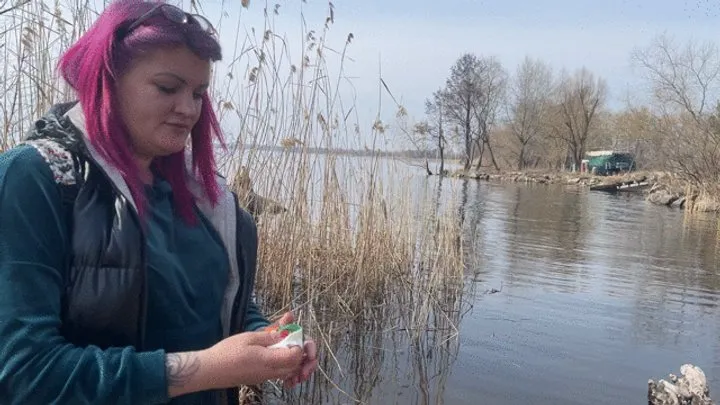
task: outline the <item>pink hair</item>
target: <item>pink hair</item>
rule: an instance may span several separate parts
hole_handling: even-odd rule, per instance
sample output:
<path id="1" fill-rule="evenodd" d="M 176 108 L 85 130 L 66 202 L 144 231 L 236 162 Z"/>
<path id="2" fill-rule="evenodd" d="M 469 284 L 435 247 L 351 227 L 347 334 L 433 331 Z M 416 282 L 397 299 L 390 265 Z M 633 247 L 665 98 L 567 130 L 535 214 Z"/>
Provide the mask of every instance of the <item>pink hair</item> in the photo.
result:
<path id="1" fill-rule="evenodd" d="M 142 218 L 146 203 L 143 184 L 134 159 L 126 129 L 117 113 L 118 105 L 115 93 L 115 82 L 132 60 L 140 54 L 164 47 L 186 46 L 200 58 L 216 61 L 221 59 L 221 50 L 218 41 L 195 25 L 173 23 L 158 13 L 123 39 L 122 35 L 129 24 L 137 18 L 161 2 L 154 2 L 139 0 L 117 0 L 108 6 L 89 30 L 61 57 L 58 67 L 62 76 L 76 92 L 84 112 L 89 140 L 108 161 L 120 171 L 128 185 Z M 216 169 L 212 139 L 214 134 L 224 146 L 220 126 L 208 95 L 204 93 L 200 118 L 191 132 L 193 166 L 193 174 L 197 175 L 205 194 L 212 204 L 217 205 L 221 191 L 215 177 Z M 196 220 L 194 210 L 194 198 L 188 187 L 185 166 L 184 151 L 171 155 L 154 159 L 154 167 L 170 184 L 173 190 L 173 202 L 176 210 L 186 222 L 192 223 Z"/>

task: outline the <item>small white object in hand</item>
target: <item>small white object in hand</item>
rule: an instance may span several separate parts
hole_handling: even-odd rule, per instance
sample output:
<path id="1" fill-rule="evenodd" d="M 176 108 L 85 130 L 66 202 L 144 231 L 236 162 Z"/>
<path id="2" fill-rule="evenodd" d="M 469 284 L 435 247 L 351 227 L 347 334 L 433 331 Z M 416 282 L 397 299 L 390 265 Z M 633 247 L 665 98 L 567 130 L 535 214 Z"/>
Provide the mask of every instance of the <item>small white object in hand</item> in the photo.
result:
<path id="1" fill-rule="evenodd" d="M 280 328 L 290 331 L 290 334 L 281 341 L 269 347 L 270 348 L 288 348 L 296 346 L 303 348 L 304 344 L 303 328 L 293 324 Z"/>

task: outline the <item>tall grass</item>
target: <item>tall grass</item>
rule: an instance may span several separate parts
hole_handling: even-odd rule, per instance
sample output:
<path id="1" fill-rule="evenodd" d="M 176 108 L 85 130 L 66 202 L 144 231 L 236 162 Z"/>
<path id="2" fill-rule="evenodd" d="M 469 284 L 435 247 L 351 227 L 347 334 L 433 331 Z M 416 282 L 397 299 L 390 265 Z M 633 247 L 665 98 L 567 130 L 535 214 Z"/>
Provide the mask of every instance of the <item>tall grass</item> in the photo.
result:
<path id="1" fill-rule="evenodd" d="M 307 388 L 291 394 L 268 386 L 271 396 L 290 402 L 315 403 L 325 400 L 365 401 L 382 389 L 380 373 L 387 373 L 388 356 L 419 371 L 422 395 L 427 398 L 441 390 L 442 383 L 432 387 L 427 373 L 446 373 L 457 347 L 458 323 L 465 309 L 464 261 L 462 226 L 454 212 L 439 209 L 438 198 L 420 197 L 404 178 L 396 177 L 391 163 L 374 156 L 362 159 L 336 154 L 310 154 L 308 148 L 357 147 L 359 138 L 374 146 L 385 135 L 381 117 L 367 124 L 359 121 L 355 104 L 345 102 L 352 84 L 344 72 L 354 35 L 332 33 L 337 11 L 327 2 L 327 15 L 314 29 L 301 12 L 302 42 L 294 46 L 275 24 L 278 6 L 252 1 L 249 7 L 266 8 L 263 27 L 248 27 L 243 20 L 246 11 L 239 2 L 222 2 L 221 14 L 237 15 L 237 19 L 223 18 L 215 21 L 224 41 L 224 62 L 218 65 L 213 84 L 213 96 L 230 145 L 220 153 L 222 170 L 231 180 L 240 178 L 240 172 L 249 174 L 254 190 L 281 203 L 288 210 L 278 215 L 261 215 L 258 220 L 260 244 L 257 299 L 268 313 L 279 314 L 291 308 L 321 349 L 321 368 Z M 4 3 L 0 2 L 0 32 L 2 36 L 2 126 L 0 150 L 15 145 L 34 120 L 54 103 L 73 98 L 53 72 L 58 55 L 88 27 L 101 5 L 89 1 Z M 390 356 L 382 347 L 399 344 L 409 347 L 407 354 Z M 204 13 L 202 2 L 192 1 L 181 5 Z M 423 359 L 430 352 L 439 352 L 437 363 Z M 284 146 L 282 150 L 268 151 L 258 147 L 263 145 Z M 241 193 L 240 180 L 233 185 Z"/>
<path id="2" fill-rule="evenodd" d="M 252 144 L 292 144 L 295 148 L 271 154 L 253 150 L 238 153 L 233 162 L 242 161 L 250 170 L 257 189 L 287 205 L 287 214 L 261 218 L 259 231 L 261 237 L 259 288 L 260 299 L 270 311 L 279 313 L 292 308 L 321 346 L 323 353 L 319 378 L 307 391 L 290 394 L 277 393 L 284 401 L 302 403 L 367 401 L 377 393 L 388 360 L 386 349 L 399 341 L 419 352 L 425 346 L 435 344 L 438 351 L 449 354 L 456 339 L 463 294 L 463 255 L 460 240 L 461 225 L 453 215 L 438 216 L 433 201 L 417 201 L 411 188 L 402 184 L 403 179 L 387 177 L 386 163 L 373 156 L 359 162 L 354 158 L 333 154 L 314 156 L 305 151 L 310 146 L 331 148 L 347 141 L 349 137 L 366 135 L 373 144 L 383 135 L 381 124 L 368 123 L 369 134 L 362 134 L 362 123 L 347 120 L 352 106 L 343 106 L 340 87 L 344 80 L 341 65 L 351 43 L 349 34 L 337 54 L 335 77 L 324 55 L 333 53 L 328 49 L 330 25 L 326 25 L 316 33 L 303 33 L 306 42 L 300 57 L 303 63 L 293 64 L 288 53 L 273 46 L 266 36 L 251 46 L 273 64 L 259 63 L 249 68 L 252 98 L 245 103 L 249 116 L 240 134 Z M 281 83 L 269 78 L 277 76 L 277 65 L 298 67 L 289 78 Z M 285 111 L 286 117 L 273 111 Z"/>

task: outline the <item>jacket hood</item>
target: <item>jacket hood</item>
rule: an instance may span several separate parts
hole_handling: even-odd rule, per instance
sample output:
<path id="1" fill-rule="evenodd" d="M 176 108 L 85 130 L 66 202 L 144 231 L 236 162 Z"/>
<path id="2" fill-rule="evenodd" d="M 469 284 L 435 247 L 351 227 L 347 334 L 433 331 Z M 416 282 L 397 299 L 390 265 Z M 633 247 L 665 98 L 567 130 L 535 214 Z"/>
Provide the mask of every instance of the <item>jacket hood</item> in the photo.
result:
<path id="1" fill-rule="evenodd" d="M 77 105 L 79 107 L 78 101 L 73 101 L 67 103 L 55 104 L 41 117 L 35 122 L 33 127 L 26 135 L 25 140 L 51 139 L 60 144 L 71 152 L 87 155 L 88 151 L 83 140 L 83 134 L 73 123 L 71 119 L 66 114 Z"/>

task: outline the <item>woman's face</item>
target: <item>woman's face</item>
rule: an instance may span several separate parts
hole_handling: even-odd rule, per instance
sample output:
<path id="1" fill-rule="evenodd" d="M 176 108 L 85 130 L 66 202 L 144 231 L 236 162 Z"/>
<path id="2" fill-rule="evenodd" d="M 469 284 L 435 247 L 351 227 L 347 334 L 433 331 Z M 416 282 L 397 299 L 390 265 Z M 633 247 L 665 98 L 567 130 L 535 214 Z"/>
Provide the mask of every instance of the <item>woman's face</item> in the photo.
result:
<path id="1" fill-rule="evenodd" d="M 210 77 L 210 62 L 199 58 L 186 47 L 155 50 L 133 61 L 119 79 L 117 91 L 121 117 L 129 133 L 132 149 L 140 160 L 147 160 L 180 152 L 185 147 L 190 133 L 200 116 L 202 104 L 201 96 L 206 92 Z"/>

